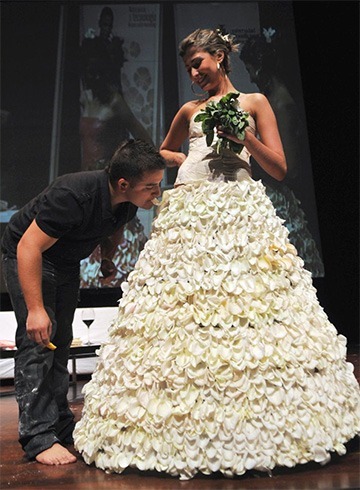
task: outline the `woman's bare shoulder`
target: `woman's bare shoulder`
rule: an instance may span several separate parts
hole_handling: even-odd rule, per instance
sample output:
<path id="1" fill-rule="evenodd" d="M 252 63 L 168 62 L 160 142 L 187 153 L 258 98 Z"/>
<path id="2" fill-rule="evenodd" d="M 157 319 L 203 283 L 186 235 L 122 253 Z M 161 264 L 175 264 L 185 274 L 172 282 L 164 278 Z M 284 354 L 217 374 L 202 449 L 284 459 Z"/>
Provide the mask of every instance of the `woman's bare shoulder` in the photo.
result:
<path id="1" fill-rule="evenodd" d="M 177 114 L 177 118 L 183 120 L 185 120 L 189 122 L 193 115 L 199 110 L 205 106 L 204 102 L 195 100 L 193 101 L 189 101 L 182 105 Z"/>
<path id="2" fill-rule="evenodd" d="M 182 106 L 182 110 L 186 113 L 191 116 L 193 113 L 206 105 L 206 102 L 205 102 L 201 100 L 192 100 L 187 102 Z"/>
<path id="3" fill-rule="evenodd" d="M 264 94 L 257 92 L 252 93 L 241 93 L 240 102 L 239 100 L 241 106 L 243 110 L 248 111 L 251 115 L 255 116 L 260 109 L 264 109 L 265 107 L 270 105 L 267 98 Z"/>
<path id="4" fill-rule="evenodd" d="M 257 92 L 252 92 L 254 93 L 241 93 L 240 101 L 243 103 L 254 104 L 260 104 L 267 103 L 268 101 L 265 95 L 261 93 Z"/>

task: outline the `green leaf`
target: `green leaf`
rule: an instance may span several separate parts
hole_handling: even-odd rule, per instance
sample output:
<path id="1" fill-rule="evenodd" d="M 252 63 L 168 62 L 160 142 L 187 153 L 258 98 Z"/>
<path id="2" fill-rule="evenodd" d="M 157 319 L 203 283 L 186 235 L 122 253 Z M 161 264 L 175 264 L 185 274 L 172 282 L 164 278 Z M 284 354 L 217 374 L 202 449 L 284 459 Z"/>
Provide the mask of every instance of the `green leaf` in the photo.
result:
<path id="1" fill-rule="evenodd" d="M 205 116 L 206 118 L 206 114 L 204 113 L 199 112 L 195 117 L 194 120 L 196 122 L 202 122 L 204 118 Z"/>
<path id="2" fill-rule="evenodd" d="M 210 130 L 214 129 L 215 125 L 215 121 L 212 119 L 208 118 L 203 121 L 202 126 L 203 131 L 206 132 Z"/>
<path id="3" fill-rule="evenodd" d="M 231 150 L 238 154 L 241 152 L 244 146 L 244 145 L 236 143 L 230 140 L 229 139 L 230 143 Z"/>
<path id="4" fill-rule="evenodd" d="M 218 102 L 210 101 L 195 117 L 195 122 L 201 122 L 203 131 L 206 137 L 206 143 L 209 147 L 213 143 L 214 137 L 214 128 L 220 126 L 226 131 L 235 135 L 240 140 L 245 138 L 245 128 L 249 125 L 248 118 L 249 114 L 235 106 L 236 100 L 240 94 L 231 92 L 222 97 Z M 244 146 L 231 141 L 225 137 L 219 137 L 216 147 L 216 151 L 220 154 L 223 149 L 229 148 L 238 154 Z"/>
<path id="5" fill-rule="evenodd" d="M 207 146 L 211 146 L 212 143 L 214 138 L 214 131 L 211 131 L 206 134 L 206 142 Z"/>

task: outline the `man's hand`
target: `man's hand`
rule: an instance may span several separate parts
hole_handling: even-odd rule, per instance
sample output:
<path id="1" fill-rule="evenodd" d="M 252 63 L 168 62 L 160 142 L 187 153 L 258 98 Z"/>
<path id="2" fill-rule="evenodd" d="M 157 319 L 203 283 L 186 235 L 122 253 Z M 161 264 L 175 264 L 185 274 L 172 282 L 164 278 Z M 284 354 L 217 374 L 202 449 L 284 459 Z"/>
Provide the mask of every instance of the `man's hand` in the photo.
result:
<path id="1" fill-rule="evenodd" d="M 115 277 L 117 270 L 117 269 L 113 261 L 109 260 L 111 259 L 102 259 L 100 269 L 104 279 L 110 278 L 110 276 Z"/>
<path id="2" fill-rule="evenodd" d="M 117 268 L 112 260 L 116 252 L 119 245 L 123 242 L 124 238 L 123 234 L 124 230 L 124 226 L 119 229 L 111 236 L 106 237 L 101 240 L 100 245 L 101 255 L 102 259 L 101 261 L 100 270 L 105 280 L 109 279 L 110 282 L 116 276 Z"/>
<path id="3" fill-rule="evenodd" d="M 42 231 L 34 220 L 30 225 L 19 242 L 17 249 L 18 269 L 19 279 L 28 311 L 27 322 L 26 326 L 28 338 L 41 345 L 49 345 L 52 328 L 51 321 L 45 309 L 42 294 L 42 253 L 56 243 L 57 239 L 49 236 Z"/>
<path id="4" fill-rule="evenodd" d="M 32 340 L 41 345 L 47 346 L 49 344 L 52 328 L 52 324 L 50 319 L 45 309 L 40 309 L 33 312 L 29 311 L 26 326 L 28 338 Z"/>

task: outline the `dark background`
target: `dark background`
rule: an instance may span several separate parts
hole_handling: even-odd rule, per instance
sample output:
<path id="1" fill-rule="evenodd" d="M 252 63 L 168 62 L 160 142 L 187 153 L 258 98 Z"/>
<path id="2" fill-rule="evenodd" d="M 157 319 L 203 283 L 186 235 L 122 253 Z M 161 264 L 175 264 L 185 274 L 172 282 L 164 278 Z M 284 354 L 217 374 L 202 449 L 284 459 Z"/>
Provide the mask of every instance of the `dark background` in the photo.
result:
<path id="1" fill-rule="evenodd" d="M 286 1 L 282 2 L 259 2 L 260 12 L 266 17 L 293 9 L 312 164 L 323 259 L 325 268 L 325 278 L 314 280 L 320 302 L 338 331 L 346 335 L 351 343 L 359 344 L 359 202 L 358 198 L 359 138 L 359 3 L 354 1 Z M 67 26 L 65 52 L 63 99 L 59 174 L 80 170 L 78 56 L 79 34 L 79 2 L 1 1 L 1 199 L 9 201 L 9 205 L 21 205 L 47 185 L 51 139 L 60 6 L 66 6 Z M 81 292 L 80 306 L 115 305 L 120 291 L 98 290 Z M 176 64 L 176 46 L 172 45 L 173 33 L 171 22 L 164 22 L 163 66 L 170 68 Z M 168 124 L 178 106 L 175 87 L 165 83 L 165 113 Z M 164 18 L 171 16 L 172 2 L 161 2 Z M 7 293 L 1 292 L 1 310 L 11 309 Z M 11 202 L 11 196 L 18 194 L 21 188 L 21 202 Z M 204 8 L 204 25 L 206 13 L 206 2 Z"/>

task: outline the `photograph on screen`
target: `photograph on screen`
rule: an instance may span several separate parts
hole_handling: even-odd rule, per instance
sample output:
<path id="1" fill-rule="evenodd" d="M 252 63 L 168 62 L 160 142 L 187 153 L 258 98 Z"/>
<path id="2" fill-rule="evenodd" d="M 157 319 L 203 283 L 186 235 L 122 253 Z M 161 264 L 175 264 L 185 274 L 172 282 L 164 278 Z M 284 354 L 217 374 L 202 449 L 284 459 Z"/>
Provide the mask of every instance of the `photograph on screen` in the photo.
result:
<path id="1" fill-rule="evenodd" d="M 97 4 L 80 6 L 80 122 L 81 166 L 82 170 L 104 169 L 120 141 L 130 137 L 142 139 L 154 145 L 158 139 L 159 115 L 159 77 L 160 4 L 120 4 L 112 5 Z M 116 238 L 117 246 L 113 260 L 116 267 L 116 274 L 105 279 L 100 272 L 101 256 L 101 246 L 97 247 L 92 254 L 81 262 L 81 288 L 96 288 L 119 287 L 134 267 L 139 254 L 148 238 L 153 217 L 153 212 L 139 209 L 136 217 L 127 224 Z"/>
<path id="2" fill-rule="evenodd" d="M 2 164 L 6 170 L 3 174 L 0 207 L 0 221 L 5 225 L 17 210 L 59 175 L 67 172 L 105 168 L 118 142 L 129 137 L 140 138 L 159 146 L 167 133 L 172 118 L 183 103 L 196 98 L 178 50 L 179 41 L 197 28 L 220 28 L 234 37 L 240 48 L 232 56 L 231 80 L 241 92 L 260 92 L 266 95 L 276 115 L 289 169 L 285 181 L 277 182 L 262 171 L 252 158 L 252 174 L 254 179 L 261 179 L 276 210 L 288 229 L 290 238 L 314 278 L 324 277 L 324 273 L 304 104 L 294 22 L 291 2 L 208 2 L 204 12 L 204 2 L 138 3 L 130 2 L 80 4 L 65 16 L 65 9 L 54 10 L 53 26 L 57 25 L 59 12 L 63 19 L 49 49 L 54 64 L 45 66 L 25 53 L 23 62 L 30 78 L 39 77 L 47 80 L 47 92 L 42 94 L 41 104 L 24 91 L 19 94 L 11 81 L 15 74 L 10 68 L 4 75 L 6 99 L 2 112 Z M 116 275 L 105 279 L 100 272 L 100 245 L 81 265 L 81 289 L 118 288 L 134 267 L 140 253 L 149 237 L 156 210 L 147 211 L 139 209 L 137 215 L 119 234 L 114 258 Z M 169 168 L 165 174 L 163 189 L 171 188 L 176 178 L 175 168 Z M 73 63 L 75 79 L 66 72 L 70 52 L 75 53 Z M 66 126 L 75 127 L 76 137 L 67 142 Z M 14 45 L 10 51 L 20 54 L 25 50 Z M 164 91 L 172 88 L 171 97 Z"/>

